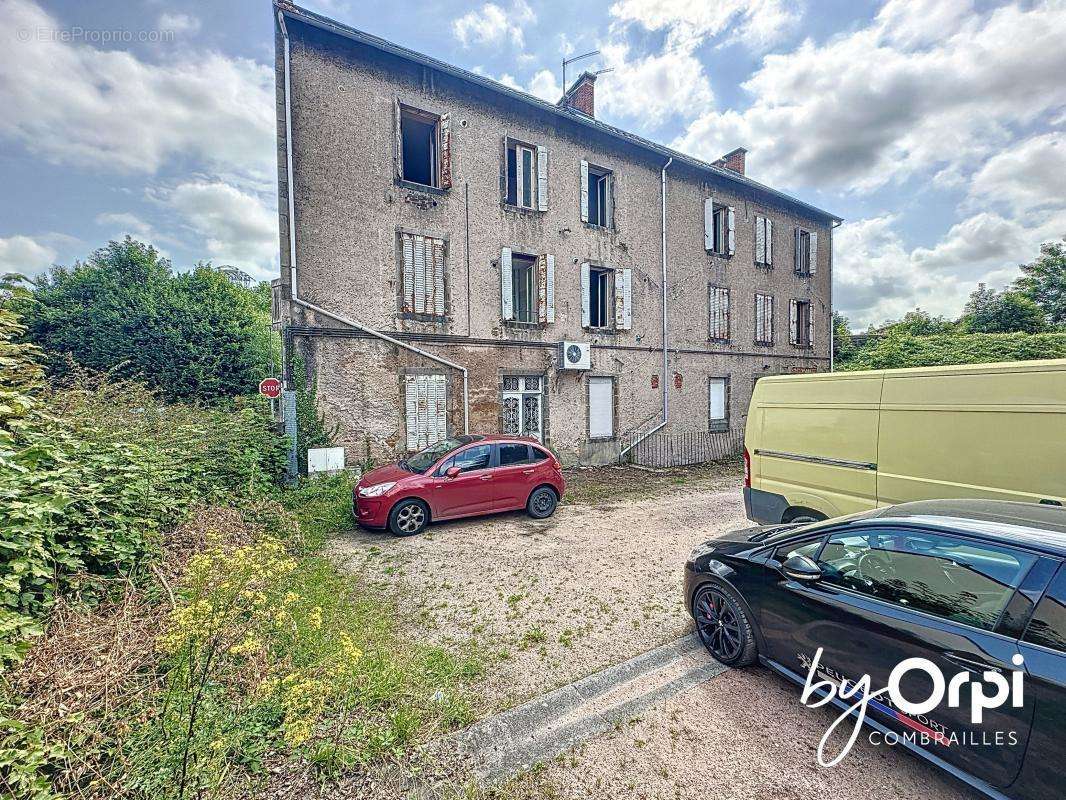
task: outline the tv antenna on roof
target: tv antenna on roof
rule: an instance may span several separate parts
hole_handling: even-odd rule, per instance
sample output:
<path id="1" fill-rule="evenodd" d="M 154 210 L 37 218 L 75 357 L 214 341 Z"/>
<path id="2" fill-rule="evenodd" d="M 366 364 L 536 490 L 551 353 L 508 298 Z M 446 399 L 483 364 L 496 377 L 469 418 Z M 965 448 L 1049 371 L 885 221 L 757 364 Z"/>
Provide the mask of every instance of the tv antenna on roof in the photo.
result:
<path id="1" fill-rule="evenodd" d="M 595 50 L 583 54 L 562 60 L 562 88 L 564 95 L 568 88 L 566 78 L 566 69 L 569 64 L 600 54 L 600 50 Z M 608 72 L 613 71 L 613 68 L 606 68 L 594 72 L 596 75 Z"/>

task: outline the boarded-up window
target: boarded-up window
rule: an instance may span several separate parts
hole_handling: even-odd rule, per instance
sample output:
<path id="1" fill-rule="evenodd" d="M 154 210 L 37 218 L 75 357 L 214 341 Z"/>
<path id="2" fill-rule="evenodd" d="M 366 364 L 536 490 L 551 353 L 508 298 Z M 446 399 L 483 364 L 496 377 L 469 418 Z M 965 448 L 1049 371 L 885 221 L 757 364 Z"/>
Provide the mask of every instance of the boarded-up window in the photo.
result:
<path id="1" fill-rule="evenodd" d="M 401 233 L 402 280 L 402 311 L 409 313 L 425 314 L 443 317 L 445 313 L 445 264 L 446 244 L 444 240 L 415 234 Z"/>
<path id="2" fill-rule="evenodd" d="M 720 432 L 727 431 L 729 426 L 728 411 L 729 379 L 724 377 L 710 377 L 709 382 L 709 430 L 713 432 Z"/>
<path id="3" fill-rule="evenodd" d="M 730 289 L 723 287 L 711 286 L 709 288 L 709 339 L 717 341 L 728 341 L 730 337 Z"/>
<path id="4" fill-rule="evenodd" d="M 442 374 L 426 374 L 405 376 L 406 442 L 408 451 L 417 451 L 446 438 L 446 418 L 447 404 L 446 377 Z"/>
<path id="5" fill-rule="evenodd" d="M 613 379 L 609 377 L 590 377 L 588 381 L 589 405 L 589 436 L 593 439 L 613 438 L 614 434 L 614 402 Z"/>
<path id="6" fill-rule="evenodd" d="M 768 294 L 756 293 L 755 298 L 755 344 L 773 345 L 773 296 Z"/>

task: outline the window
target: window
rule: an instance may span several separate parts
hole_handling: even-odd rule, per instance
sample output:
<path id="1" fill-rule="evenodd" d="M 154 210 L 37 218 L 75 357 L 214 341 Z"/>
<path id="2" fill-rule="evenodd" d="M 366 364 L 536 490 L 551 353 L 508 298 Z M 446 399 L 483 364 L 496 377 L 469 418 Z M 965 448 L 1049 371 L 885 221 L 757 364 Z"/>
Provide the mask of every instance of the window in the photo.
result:
<path id="1" fill-rule="evenodd" d="M 503 443 L 498 446 L 499 456 L 498 466 L 503 467 L 528 463 L 530 461 L 529 454 L 530 447 L 526 444 L 508 443 Z"/>
<path id="2" fill-rule="evenodd" d="M 611 307 L 610 270 L 598 268 L 590 268 L 590 312 L 589 327 L 607 327 L 610 323 L 609 311 Z"/>
<path id="3" fill-rule="evenodd" d="M 591 165 L 586 161 L 581 161 L 581 191 L 582 221 L 594 225 L 605 228 L 610 228 L 613 224 L 613 174 L 608 170 Z"/>
<path id="4" fill-rule="evenodd" d="M 434 188 L 450 188 L 451 182 L 450 132 L 447 115 L 440 116 L 402 105 L 397 102 L 395 106 L 397 137 L 397 174 L 400 179 L 412 183 Z"/>
<path id="5" fill-rule="evenodd" d="M 501 432 L 505 434 L 532 436 L 542 440 L 542 390 L 543 378 L 539 376 L 504 376 L 502 380 L 501 405 Z"/>
<path id="6" fill-rule="evenodd" d="M 755 216 L 755 256 L 754 261 L 757 266 L 772 266 L 772 220 L 761 216 Z"/>
<path id="7" fill-rule="evenodd" d="M 632 328 L 632 270 L 628 268 L 616 269 L 592 265 L 586 262 L 581 264 L 582 310 L 582 326 L 588 328 L 628 330 Z"/>
<path id="8" fill-rule="evenodd" d="M 515 321 L 531 323 L 536 321 L 536 259 L 529 256 L 514 254 L 512 258 L 512 298 Z"/>
<path id="9" fill-rule="evenodd" d="M 794 262 L 795 272 L 803 277 L 815 274 L 817 262 L 817 234 L 800 228 L 795 228 L 795 253 Z"/>
<path id="10" fill-rule="evenodd" d="M 458 466 L 461 472 L 467 472 L 475 470 L 489 468 L 491 461 L 491 444 L 472 447 L 457 454 L 442 467 L 445 473 L 452 466 Z"/>
<path id="11" fill-rule="evenodd" d="M 729 428 L 728 411 L 729 389 L 729 379 L 725 377 L 710 377 L 709 382 L 709 431 L 714 432 L 726 432 Z"/>
<path id="12" fill-rule="evenodd" d="M 730 337 L 730 289 L 711 285 L 709 289 L 709 339 L 716 341 L 728 341 Z"/>
<path id="13" fill-rule="evenodd" d="M 768 294 L 755 293 L 755 343 L 761 345 L 773 345 L 773 296 Z"/>
<path id="14" fill-rule="evenodd" d="M 725 256 L 733 256 L 735 249 L 735 240 L 734 225 L 735 215 L 733 207 L 715 203 L 713 198 L 706 198 L 704 211 L 705 215 L 705 249 L 709 252 Z"/>
<path id="15" fill-rule="evenodd" d="M 590 376 L 588 380 L 589 426 L 589 439 L 608 439 L 614 437 L 614 402 L 613 379 L 609 377 L 596 377 Z"/>
<path id="16" fill-rule="evenodd" d="M 969 541 L 938 533 L 878 530 L 870 532 L 837 534 L 829 538 L 818 560 L 823 569 L 823 581 L 891 603 L 987 630 L 993 630 L 1014 591 L 1036 559 L 1031 555 L 996 545 Z"/>
<path id="17" fill-rule="evenodd" d="M 446 395 L 446 376 L 442 374 L 423 374 L 405 376 L 406 441 L 408 451 L 417 451 L 446 438 L 446 414 L 447 410 Z"/>
<path id="18" fill-rule="evenodd" d="M 432 315 L 442 318 L 445 314 L 445 240 L 407 233 L 401 233 L 402 286 L 401 312 Z"/>
<path id="19" fill-rule="evenodd" d="M 1036 608 L 1023 637 L 1023 641 L 1066 653 L 1066 568 L 1061 568 Z"/>
<path id="20" fill-rule="evenodd" d="M 807 557 L 813 560 L 817 555 L 821 547 L 823 539 L 820 536 L 818 539 L 801 543 L 792 542 L 778 548 L 774 553 L 774 557 L 778 562 L 783 563 L 790 558 L 798 555 Z"/>
<path id="21" fill-rule="evenodd" d="M 813 343 L 813 320 L 810 301 L 790 300 L 790 344 L 801 347 L 811 347 Z"/>
<path id="22" fill-rule="evenodd" d="M 535 463 L 550 458 L 549 454 L 537 447 L 531 445 L 531 461 Z"/>
<path id="23" fill-rule="evenodd" d="M 503 319 L 529 324 L 542 324 L 553 323 L 555 319 L 554 298 L 554 256 L 549 254 L 537 256 L 515 253 L 509 248 L 502 248 L 500 262 L 501 290 L 501 315 Z"/>
<path id="24" fill-rule="evenodd" d="M 507 204 L 521 208 L 532 209 L 534 205 L 537 175 L 536 155 L 533 149 L 527 146 L 510 142 L 507 147 Z"/>

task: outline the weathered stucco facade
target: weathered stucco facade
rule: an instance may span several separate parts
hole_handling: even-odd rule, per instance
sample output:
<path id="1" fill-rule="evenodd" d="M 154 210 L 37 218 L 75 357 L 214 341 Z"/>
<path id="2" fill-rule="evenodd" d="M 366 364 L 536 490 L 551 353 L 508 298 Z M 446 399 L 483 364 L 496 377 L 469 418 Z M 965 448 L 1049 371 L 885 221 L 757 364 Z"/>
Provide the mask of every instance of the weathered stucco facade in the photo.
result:
<path id="1" fill-rule="evenodd" d="M 539 376 L 541 437 L 568 461 L 604 461 L 615 457 L 626 433 L 652 425 L 662 410 L 664 384 L 669 392 L 670 416 L 665 432 L 722 430 L 723 420 L 710 418 L 709 379 L 728 378 L 724 436 L 742 431 L 754 380 L 762 375 L 829 368 L 833 217 L 721 168 L 677 156 L 666 172 L 668 369 L 663 372 L 662 171 L 669 153 L 578 115 L 454 73 L 399 49 L 281 2 L 277 38 L 281 275 L 278 300 L 287 347 L 303 354 L 314 377 L 322 412 L 338 429 L 349 462 L 404 453 L 408 445 L 407 378 L 419 374 L 445 375 L 448 435 L 464 431 L 462 374 L 293 301 L 293 253 L 297 299 L 403 341 L 468 369 L 470 431 L 496 432 L 504 422 L 502 400 L 509 376 Z M 450 189 L 415 186 L 397 176 L 397 104 L 446 120 L 449 147 L 437 154 L 450 174 Z M 526 323 L 502 319 L 500 270 L 505 268 L 504 250 L 554 258 L 554 321 Z M 444 315 L 405 312 L 403 232 L 443 240 Z M 507 140 L 528 144 L 546 156 L 546 210 L 523 210 L 504 203 Z M 583 326 L 583 263 L 612 269 L 611 285 L 620 294 L 623 269 L 630 284 L 629 325 Z M 614 224 L 604 229 L 581 220 L 582 161 L 611 171 Z M 705 199 L 734 210 L 733 255 L 719 255 L 706 249 Z M 589 380 L 598 376 L 612 378 L 611 436 L 590 437 Z M 728 341 L 710 340 L 709 291 L 710 285 L 729 289 Z M 773 344 L 755 344 L 755 293 L 773 295 Z M 797 275 L 794 256 L 797 226 L 817 235 L 815 271 Z M 790 300 L 809 302 L 813 343 L 790 343 Z M 561 341 L 590 343 L 591 370 L 559 370 Z M 756 217 L 771 219 L 773 267 L 756 266 Z M 290 187 L 295 247 L 290 249 Z M 285 37 L 288 41 L 288 98 L 286 92 Z M 287 134 L 291 127 L 291 188 Z"/>

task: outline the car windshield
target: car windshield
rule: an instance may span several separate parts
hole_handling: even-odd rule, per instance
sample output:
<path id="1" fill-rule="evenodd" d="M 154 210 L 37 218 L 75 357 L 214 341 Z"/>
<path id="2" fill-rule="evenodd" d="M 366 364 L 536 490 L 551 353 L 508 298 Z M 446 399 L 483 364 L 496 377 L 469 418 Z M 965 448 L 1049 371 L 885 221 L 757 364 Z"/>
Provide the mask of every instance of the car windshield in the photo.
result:
<path id="1" fill-rule="evenodd" d="M 400 461 L 399 465 L 403 468 L 416 473 L 423 473 L 436 463 L 440 458 L 464 445 L 477 440 L 482 437 L 464 435 L 439 441 L 429 446 L 407 459 Z"/>

